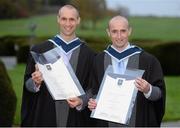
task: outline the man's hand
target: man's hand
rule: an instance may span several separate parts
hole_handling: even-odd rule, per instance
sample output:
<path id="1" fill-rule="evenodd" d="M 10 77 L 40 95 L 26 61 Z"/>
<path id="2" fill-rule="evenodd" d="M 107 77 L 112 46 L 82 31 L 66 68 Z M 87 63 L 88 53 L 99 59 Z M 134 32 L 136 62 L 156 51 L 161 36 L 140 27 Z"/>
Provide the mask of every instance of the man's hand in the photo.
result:
<path id="1" fill-rule="evenodd" d="M 78 106 L 82 105 L 82 99 L 78 97 L 75 97 L 67 99 L 67 101 L 70 107 L 73 108 L 77 107 Z"/>
<path id="2" fill-rule="evenodd" d="M 38 67 L 36 63 L 35 68 L 35 72 L 34 72 L 31 74 L 32 78 L 32 79 L 35 83 L 37 87 L 40 86 L 43 80 L 42 73 L 40 72 Z"/>
<path id="3" fill-rule="evenodd" d="M 97 104 L 95 100 L 95 99 L 90 98 L 88 102 L 88 107 L 91 111 L 96 108 Z"/>
<path id="4" fill-rule="evenodd" d="M 150 89 L 150 84 L 145 80 L 141 78 L 137 78 L 135 81 L 135 84 L 139 91 L 143 92 L 144 93 L 148 93 Z"/>

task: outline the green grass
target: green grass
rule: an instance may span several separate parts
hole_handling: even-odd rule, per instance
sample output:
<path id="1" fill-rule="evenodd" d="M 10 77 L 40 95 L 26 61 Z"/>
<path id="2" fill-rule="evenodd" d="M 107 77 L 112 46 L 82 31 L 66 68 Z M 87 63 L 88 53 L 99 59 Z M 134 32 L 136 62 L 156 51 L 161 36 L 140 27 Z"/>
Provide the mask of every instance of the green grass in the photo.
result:
<path id="1" fill-rule="evenodd" d="M 180 41 L 180 30 L 180 18 L 166 18 L 146 17 L 130 17 L 129 19 L 130 23 L 133 28 L 132 38 L 139 39 L 162 40 L 160 41 Z M 29 18 L 25 19 L 11 20 L 0 20 L 0 36 L 11 35 L 16 35 L 21 36 L 26 35 L 30 35 L 29 25 L 32 22 L 37 24 L 37 28 L 35 32 L 38 37 L 47 36 L 52 36 L 58 33 L 58 27 L 56 19 L 56 15 L 51 14 L 51 15 L 36 16 Z M 90 22 L 85 22 L 85 20 L 83 24 L 89 29 L 79 29 L 78 31 L 78 35 L 81 36 L 86 36 L 90 37 L 103 38 L 107 37 L 106 31 L 107 21 L 108 23 L 108 18 L 101 20 L 97 22 L 97 26 L 95 29 L 90 26 L 92 26 Z"/>
<path id="2" fill-rule="evenodd" d="M 180 85 L 179 87 L 180 80 L 180 76 L 176 76 L 170 77 L 172 76 L 167 76 L 166 78 L 165 76 L 166 88 L 167 92 L 166 103 L 166 110 L 165 115 L 163 120 L 166 121 L 180 120 L 180 104 L 179 100 L 180 94 Z M 12 81 L 14 90 L 15 90 L 18 100 L 17 104 L 17 108 L 14 123 L 14 125 L 17 126 L 20 124 L 20 113 L 21 105 L 22 91 L 23 83 L 22 85 L 24 72 L 25 68 L 25 65 L 23 64 L 20 65 L 18 65 L 12 70 L 8 70 L 9 75 Z"/>
<path id="3" fill-rule="evenodd" d="M 0 36 L 11 35 L 21 36 L 26 36 L 31 34 L 29 27 L 31 23 L 35 23 L 37 26 L 37 30 L 36 28 L 35 34 L 38 36 L 46 36 L 53 35 L 58 32 L 56 31 L 58 30 L 56 20 L 56 15 L 46 15 L 42 16 L 37 16 L 29 18 L 24 19 L 6 20 L 0 20 Z"/>
<path id="4" fill-rule="evenodd" d="M 166 103 L 166 112 L 164 118 L 165 121 L 172 120 L 180 120 L 180 100 L 179 102 L 180 98 L 180 76 L 176 76 L 171 77 L 165 77 L 166 87 L 167 92 Z"/>
<path id="5" fill-rule="evenodd" d="M 151 17 L 145 18 L 141 17 L 143 18 L 138 17 L 140 18 L 134 18 L 130 19 L 130 23 L 131 23 L 134 29 L 133 30 L 133 36 L 134 38 L 158 40 L 167 41 L 179 41 L 180 39 L 177 35 L 179 35 L 180 33 L 180 18 L 155 18 Z"/>
<path id="6" fill-rule="evenodd" d="M 22 92 L 23 82 L 23 78 L 25 67 L 25 65 L 23 64 L 19 65 L 17 65 L 16 68 L 12 69 L 13 70 L 8 70 L 8 73 L 11 79 L 13 86 L 14 89 L 17 97 L 17 101 L 16 112 L 14 119 L 14 126 L 18 126 L 20 123 L 20 118 L 21 106 Z"/>

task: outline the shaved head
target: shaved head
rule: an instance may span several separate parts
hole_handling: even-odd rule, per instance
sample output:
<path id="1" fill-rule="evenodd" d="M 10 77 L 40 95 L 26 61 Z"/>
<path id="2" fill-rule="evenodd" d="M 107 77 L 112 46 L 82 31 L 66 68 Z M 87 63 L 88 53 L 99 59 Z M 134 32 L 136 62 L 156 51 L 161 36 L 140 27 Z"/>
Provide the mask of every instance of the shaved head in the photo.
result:
<path id="1" fill-rule="evenodd" d="M 74 6 L 70 5 L 66 5 L 62 6 L 59 10 L 58 13 L 59 17 L 64 9 L 68 9 L 75 10 L 77 17 L 78 19 L 79 17 L 80 16 L 78 11 Z"/>
<path id="2" fill-rule="evenodd" d="M 118 16 L 120 15 L 113 17 L 109 22 L 108 26 L 108 30 L 113 23 L 114 25 L 114 22 L 120 22 L 124 24 L 129 28 L 130 26 L 129 27 L 129 23 L 127 19 L 128 18 L 126 18 L 122 16 Z"/>

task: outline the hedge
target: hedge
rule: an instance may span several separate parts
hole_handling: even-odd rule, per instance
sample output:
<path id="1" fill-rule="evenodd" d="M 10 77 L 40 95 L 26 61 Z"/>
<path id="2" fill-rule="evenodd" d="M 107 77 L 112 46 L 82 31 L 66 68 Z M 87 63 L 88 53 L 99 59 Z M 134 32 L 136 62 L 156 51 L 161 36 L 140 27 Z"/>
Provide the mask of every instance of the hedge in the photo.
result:
<path id="1" fill-rule="evenodd" d="M 165 75 L 179 75 L 180 73 L 180 69 L 179 67 L 180 63 L 180 59 L 178 59 L 178 57 L 180 50 L 180 42 L 162 42 L 158 40 L 143 40 L 133 39 L 129 42 L 132 42 L 137 45 L 141 47 L 146 51 L 156 56 L 159 60 L 161 64 Z M 26 63 L 29 50 L 28 37 L 26 37 L 4 37 L 0 38 L 0 46 L 4 48 L 0 49 L 0 55 L 5 54 L 8 50 L 9 52 L 9 48 L 12 49 L 12 45 L 13 44 L 15 44 L 19 46 L 19 48 L 15 53 L 16 53 L 18 62 L 21 63 Z M 79 37 L 83 40 L 93 49 L 98 52 L 101 51 L 102 51 L 109 45 L 110 41 L 108 38 L 102 38 L 84 37 Z M 38 43 L 44 41 L 50 37 L 42 37 L 35 40 L 34 43 Z M 6 41 L 5 39 L 3 38 L 6 38 Z M 12 50 L 13 52 L 14 54 L 14 51 Z M 4 54 L 3 52 L 4 50 Z"/>
<path id="2" fill-rule="evenodd" d="M 178 42 L 171 42 L 173 43 L 168 43 L 163 45 L 163 44 L 155 46 L 152 51 L 152 55 L 153 53 L 159 60 L 161 64 L 165 75 L 180 75 L 180 61 L 179 57 L 180 53 L 180 43 Z"/>
<path id="3" fill-rule="evenodd" d="M 8 126 L 8 127 L 12 126 L 15 113 L 17 100 L 15 93 L 13 89 L 12 84 L 8 75 L 5 67 L 3 63 L 2 62 L 1 60 L 0 62 L 0 127 L 4 126 Z"/>

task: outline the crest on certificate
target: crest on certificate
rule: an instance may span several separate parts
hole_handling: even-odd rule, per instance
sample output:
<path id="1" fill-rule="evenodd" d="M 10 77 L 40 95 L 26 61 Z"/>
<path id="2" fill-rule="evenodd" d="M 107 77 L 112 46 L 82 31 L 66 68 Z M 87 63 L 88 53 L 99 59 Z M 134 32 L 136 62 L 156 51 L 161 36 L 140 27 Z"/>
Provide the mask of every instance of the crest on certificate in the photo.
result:
<path id="1" fill-rule="evenodd" d="M 47 70 L 50 71 L 52 70 L 52 67 L 50 65 L 46 65 Z"/>
<path id="2" fill-rule="evenodd" d="M 117 85 L 120 86 L 122 85 L 124 80 L 122 79 L 118 79 L 117 81 Z"/>

